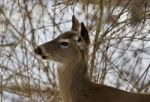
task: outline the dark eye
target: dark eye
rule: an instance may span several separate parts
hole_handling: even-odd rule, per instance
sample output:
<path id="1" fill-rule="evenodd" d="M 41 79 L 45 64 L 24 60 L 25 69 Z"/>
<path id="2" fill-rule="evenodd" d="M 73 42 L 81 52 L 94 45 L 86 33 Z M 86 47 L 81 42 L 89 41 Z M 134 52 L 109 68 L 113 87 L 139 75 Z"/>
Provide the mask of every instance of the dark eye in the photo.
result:
<path id="1" fill-rule="evenodd" d="M 69 43 L 67 42 L 61 42 L 60 45 L 62 48 L 68 48 L 69 47 Z"/>

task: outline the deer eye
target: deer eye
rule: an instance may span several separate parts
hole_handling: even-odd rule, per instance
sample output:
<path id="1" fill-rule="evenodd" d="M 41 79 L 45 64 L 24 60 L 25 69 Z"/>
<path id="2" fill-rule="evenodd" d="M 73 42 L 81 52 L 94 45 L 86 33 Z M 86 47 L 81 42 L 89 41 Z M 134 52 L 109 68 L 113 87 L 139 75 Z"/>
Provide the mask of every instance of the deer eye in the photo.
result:
<path id="1" fill-rule="evenodd" d="M 64 48 L 68 48 L 69 46 L 69 42 L 61 42 L 60 45 L 60 47 Z"/>

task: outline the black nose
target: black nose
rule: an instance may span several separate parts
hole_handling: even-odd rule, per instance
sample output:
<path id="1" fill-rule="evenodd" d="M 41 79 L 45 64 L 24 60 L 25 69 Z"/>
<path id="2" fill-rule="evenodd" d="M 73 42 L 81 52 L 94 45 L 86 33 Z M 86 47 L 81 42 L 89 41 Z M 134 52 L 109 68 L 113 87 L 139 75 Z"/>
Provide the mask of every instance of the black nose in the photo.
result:
<path id="1" fill-rule="evenodd" d="M 37 54 L 41 55 L 42 53 L 42 51 L 40 47 L 38 47 L 34 50 L 35 54 Z"/>

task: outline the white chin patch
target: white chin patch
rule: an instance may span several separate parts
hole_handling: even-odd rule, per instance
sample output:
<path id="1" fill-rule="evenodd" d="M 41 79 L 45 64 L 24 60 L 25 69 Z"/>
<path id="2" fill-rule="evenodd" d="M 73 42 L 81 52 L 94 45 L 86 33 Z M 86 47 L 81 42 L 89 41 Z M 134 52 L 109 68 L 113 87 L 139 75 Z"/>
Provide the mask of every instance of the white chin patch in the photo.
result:
<path id="1" fill-rule="evenodd" d="M 63 65 L 62 63 L 55 61 L 52 60 L 50 61 L 54 64 L 54 68 L 55 67 L 58 69 L 62 69 Z"/>
<path id="2" fill-rule="evenodd" d="M 63 66 L 63 64 L 59 62 L 54 62 L 59 66 Z"/>

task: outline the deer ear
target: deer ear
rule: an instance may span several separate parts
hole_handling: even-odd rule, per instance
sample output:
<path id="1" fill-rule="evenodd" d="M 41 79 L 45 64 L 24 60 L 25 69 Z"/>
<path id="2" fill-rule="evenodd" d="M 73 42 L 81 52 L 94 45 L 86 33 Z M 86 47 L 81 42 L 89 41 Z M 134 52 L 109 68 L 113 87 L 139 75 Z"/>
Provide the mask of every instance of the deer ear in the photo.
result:
<path id="1" fill-rule="evenodd" d="M 79 23 L 75 16 L 73 14 L 72 19 L 72 29 L 70 30 L 77 31 L 78 31 L 79 25 Z"/>
<path id="2" fill-rule="evenodd" d="M 80 35 L 88 46 L 90 44 L 90 40 L 88 32 L 83 22 L 81 24 L 81 30 Z"/>

